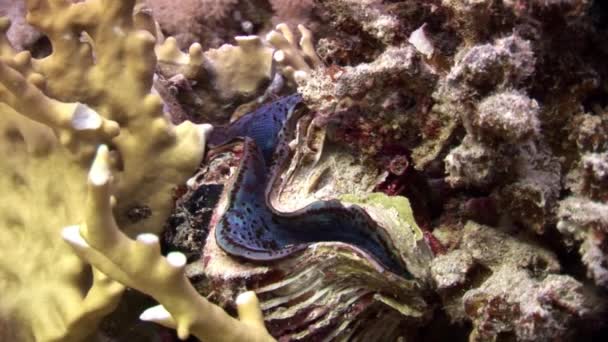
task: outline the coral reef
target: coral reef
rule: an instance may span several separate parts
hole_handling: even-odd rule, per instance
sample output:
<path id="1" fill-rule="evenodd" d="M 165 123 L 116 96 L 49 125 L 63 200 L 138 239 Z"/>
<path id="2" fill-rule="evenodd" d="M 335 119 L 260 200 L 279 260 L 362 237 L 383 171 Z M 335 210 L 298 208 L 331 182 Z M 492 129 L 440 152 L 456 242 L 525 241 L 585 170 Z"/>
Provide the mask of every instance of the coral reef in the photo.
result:
<path id="1" fill-rule="evenodd" d="M 315 198 L 330 198 L 343 191 L 364 192 L 374 187 L 390 194 L 408 194 L 420 224 L 434 232 L 425 232 L 425 238 L 437 256 L 437 260 L 462 272 L 434 280 L 451 322 L 472 322 L 471 338 L 478 341 L 511 336 L 519 340 L 546 340 L 572 337 L 572 333 L 603 314 L 605 299 L 597 299 L 599 289 L 586 285 L 587 279 L 580 278 L 580 266 L 596 285 L 605 286 L 606 260 L 604 209 L 604 131 L 606 66 L 601 61 L 607 49 L 594 49 L 606 31 L 589 19 L 591 1 L 560 2 L 436 1 L 317 1 L 319 14 L 329 28 L 316 46 L 324 63 L 295 80 L 304 102 L 312 112 L 311 118 L 300 120 L 289 177 L 278 184 L 282 198 L 300 208 Z M 562 260 L 552 257 L 545 275 L 539 277 L 533 266 L 524 267 L 526 258 L 514 243 L 531 244 L 533 240 L 548 244 L 562 256 L 567 255 L 568 273 L 577 277 L 560 275 Z M 496 259 L 514 259 L 490 266 L 471 257 L 463 239 L 492 234 L 515 241 L 505 249 L 485 240 L 478 248 L 497 251 Z M 360 171 L 343 175 L 324 165 L 323 160 L 341 160 L 332 155 L 350 153 L 356 156 L 346 168 Z M 566 295 L 563 303 L 546 299 L 559 289 Z M 571 248 L 579 248 L 581 265 L 573 267 Z M 494 226 L 472 231 L 470 219 Z M 367 42 L 356 51 L 346 49 L 344 43 L 358 44 L 357 38 Z M 486 274 L 478 280 L 467 280 L 466 274 L 480 272 Z M 456 290 L 447 295 L 444 288 L 463 288 L 471 293 Z M 396 149 L 406 151 L 403 156 L 393 154 Z M 545 250 L 532 243 L 529 250 Z M 516 311 L 499 312 L 503 306 Z M 594 51 L 582 59 L 582 51 Z M 563 326 L 575 327 L 571 330 L 556 329 Z M 522 287 L 510 289 L 510 282 Z M 369 170 L 358 169 L 364 162 Z M 511 295 L 500 298 L 505 290 Z M 518 266 L 504 266 L 511 261 Z M 344 183 L 360 187 L 343 187 Z"/>
<path id="2" fill-rule="evenodd" d="M 554 254 L 528 240 L 510 236 L 493 228 L 469 222 L 463 229 L 459 248 L 434 259 L 431 268 L 432 277 L 440 293 L 449 317 L 454 322 L 470 319 L 473 323 L 472 340 L 480 341 L 511 336 L 518 340 L 549 340 L 559 337 L 568 337 L 571 333 L 568 327 L 586 320 L 592 320 L 606 309 L 602 306 L 582 283 L 569 276 L 560 274 L 560 265 Z"/>
<path id="3" fill-rule="evenodd" d="M 126 284 L 138 288 L 137 283 L 124 278 L 130 268 L 100 270 L 79 259 L 59 238 L 61 227 L 85 221 L 88 228 L 118 223 L 124 233 L 132 236 L 145 232 L 151 236 L 160 233 L 172 207 L 172 189 L 192 175 L 201 160 L 210 126 L 187 122 L 174 126 L 165 115 L 160 97 L 151 91 L 156 61 L 152 34 L 137 27 L 138 20 L 133 20 L 133 1 L 91 1 L 75 3 L 64 2 L 27 1 L 28 17 L 31 23 L 47 36 L 53 47 L 53 53 L 42 59 L 33 59 L 28 51 L 17 53 L 2 36 L 0 90 L 2 119 L 3 152 L 8 156 L 2 161 L 3 185 L 7 192 L 2 198 L 2 322 L 10 327 L 2 332 L 4 339 L 47 341 L 79 341 L 93 338 L 101 319 L 115 308 Z M 252 331 L 242 330 L 245 323 L 229 324 L 218 330 L 218 321 L 232 322 L 232 317 L 200 298 L 203 311 L 194 312 L 216 311 L 215 329 L 203 324 L 203 337 L 230 333 L 253 335 Z M 100 173 L 95 163 L 90 175 L 91 186 L 103 186 L 100 194 L 89 194 L 89 208 L 83 211 L 87 191 L 84 180 L 99 144 L 111 145 L 111 151 L 102 148 L 98 155 L 108 174 Z M 260 321 L 256 303 L 250 294 L 244 305 L 244 320 Z M 139 275 L 148 262 L 146 256 L 129 247 L 114 246 L 123 253 L 140 255 L 143 259 L 130 265 Z M 113 236 L 102 231 L 94 237 L 95 247 L 107 248 Z M 188 335 L 188 325 L 194 319 L 189 313 L 184 327 L 179 314 L 176 318 L 182 339 Z M 9 21 L 3 17 L 0 24 L 3 34 L 9 27 Z M 183 277 L 183 285 L 174 290 L 181 294 L 190 283 Z M 112 200 L 109 191 L 109 169 L 112 173 Z M 156 318 L 169 323 L 171 316 Z M 91 263 L 100 262 L 97 253 Z M 183 310 L 185 305 L 172 303 Z"/>
<path id="4" fill-rule="evenodd" d="M 0 147 L 4 157 L 0 162 L 0 275 L 0 341 L 174 341 L 188 338 L 206 341 L 315 341 L 320 340 L 387 341 L 538 341 L 605 340 L 608 299 L 608 11 L 601 0 L 183 0 L 0 0 L 0 27 Z"/>
<path id="5" fill-rule="evenodd" d="M 87 218 L 83 225 L 64 228 L 63 237 L 75 250 L 77 254 L 107 275 L 125 285 L 150 295 L 159 301 L 161 305 L 148 309 L 139 317 L 143 320 L 148 320 L 177 329 L 179 339 L 186 339 L 191 333 L 202 340 L 212 340 L 239 341 L 245 339 L 255 341 L 274 341 L 266 330 L 256 295 L 252 291 L 238 296 L 237 301 L 240 322 L 236 322 L 220 308 L 210 303 L 198 294 L 184 274 L 185 256 L 179 252 L 170 253 L 164 258 L 160 253 L 159 237 L 152 233 L 140 234 L 136 240 L 131 240 L 117 225 L 112 211 L 111 172 L 109 152 L 107 146 L 103 145 L 98 150 L 89 174 L 89 184 L 86 208 Z"/>
<path id="6" fill-rule="evenodd" d="M 423 283 L 407 279 L 388 271 L 363 249 L 342 242 L 323 242 L 311 244 L 301 252 L 275 261 L 268 265 L 236 262 L 221 250 L 218 239 L 208 239 L 203 254 L 204 268 L 190 271 L 194 279 L 202 279 L 196 287 L 223 289 L 217 296 L 220 302 L 228 301 L 231 293 L 240 292 L 243 287 L 254 289 L 260 297 L 260 301 L 270 333 L 281 340 L 303 340 L 354 338 L 373 338 L 383 336 L 388 339 L 414 335 L 416 331 L 410 327 L 419 325 L 428 319 L 429 307 L 425 301 L 426 290 Z M 394 252 L 407 263 L 408 270 L 418 279 L 425 279 L 430 254 L 415 232 L 417 228 L 408 210 L 409 206 L 406 199 L 390 199 L 380 193 L 366 198 L 346 197 L 343 201 L 360 206 L 380 225 L 386 230 L 395 246 Z"/>
<path id="7" fill-rule="evenodd" d="M 220 303 L 230 301 L 226 294 L 241 292 L 243 286 L 258 292 L 270 332 L 279 339 L 301 339 L 338 338 L 374 334 L 373 329 L 383 329 L 386 337 L 404 335 L 403 327 L 425 320 L 428 308 L 424 299 L 427 266 L 431 255 L 424 242 L 405 198 L 390 198 L 382 194 L 374 194 L 360 198 L 351 195 L 330 201 L 317 201 L 297 210 L 280 211 L 276 209 L 273 191 L 274 179 L 283 174 L 286 164 L 284 158 L 289 155 L 289 149 L 285 147 L 288 136 L 283 130 L 299 116 L 294 108 L 301 100 L 300 96 L 291 96 L 263 107 L 224 128 L 216 127 L 208 142 L 216 147 L 209 152 L 225 161 L 224 150 L 229 147 L 233 158 L 239 160 L 211 221 L 209 234 L 202 253 L 203 269 L 193 268 L 189 273 L 199 287 L 216 289 Z M 193 194 L 206 185 L 209 169 L 196 176 L 189 185 Z M 381 325 L 388 318 L 394 323 L 390 331 Z M 226 147 L 225 142 L 233 141 L 235 137 L 247 137 Z M 255 262 L 239 264 L 234 257 Z M 274 151 L 275 160 L 269 170 Z M 336 306 L 338 300 L 344 304 Z"/>

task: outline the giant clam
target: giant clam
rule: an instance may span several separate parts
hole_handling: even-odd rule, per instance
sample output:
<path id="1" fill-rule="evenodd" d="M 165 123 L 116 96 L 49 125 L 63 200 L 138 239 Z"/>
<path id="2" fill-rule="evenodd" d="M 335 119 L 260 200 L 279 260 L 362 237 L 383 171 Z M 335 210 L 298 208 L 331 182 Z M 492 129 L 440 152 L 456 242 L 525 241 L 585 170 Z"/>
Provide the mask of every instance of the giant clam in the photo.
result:
<path id="1" fill-rule="evenodd" d="M 273 187 L 282 182 L 286 169 L 292 168 L 294 150 L 288 146 L 299 115 L 293 114 L 300 100 L 297 94 L 260 108 L 226 127 L 216 129 L 209 142 L 216 147 L 209 152 L 206 165 L 189 183 L 190 190 L 178 202 L 184 207 L 193 207 L 189 204 L 200 200 L 200 190 L 215 183 L 226 183 L 209 224 L 210 228 L 201 257 L 202 263 L 194 262 L 189 267 L 189 271 L 200 290 L 230 308 L 234 293 L 246 288 L 257 291 L 264 312 L 267 325 L 272 334 L 281 340 L 392 340 L 410 333 L 408 329 L 428 317 L 429 309 L 424 298 L 430 252 L 414 219 L 407 199 L 374 193 L 352 195 L 338 194 L 315 201 L 289 212 L 280 211 L 273 205 L 279 200 Z M 218 164 L 223 164 L 224 175 L 217 175 Z"/>

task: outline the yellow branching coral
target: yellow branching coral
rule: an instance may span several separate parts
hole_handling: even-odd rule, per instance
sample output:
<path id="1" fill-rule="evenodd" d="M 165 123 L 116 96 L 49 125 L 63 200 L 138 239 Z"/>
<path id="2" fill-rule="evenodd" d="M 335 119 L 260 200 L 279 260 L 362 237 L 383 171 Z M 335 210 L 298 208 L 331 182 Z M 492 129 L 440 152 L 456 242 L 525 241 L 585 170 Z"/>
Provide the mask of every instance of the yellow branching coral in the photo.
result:
<path id="1" fill-rule="evenodd" d="M 31 341 L 90 341 L 102 316 L 114 310 L 124 287 L 81 260 L 60 238 L 61 227 L 82 222 L 90 222 L 95 213 L 84 211 L 87 189 L 84 180 L 99 143 L 110 146 L 108 162 L 114 176 L 113 189 L 116 200 L 113 213 L 123 231 L 134 237 L 142 226 L 150 233 L 160 232 L 172 206 L 171 190 L 189 178 L 201 161 L 209 126 L 187 122 L 177 126 L 171 124 L 164 113 L 162 100 L 151 91 L 156 61 L 154 52 L 155 38 L 146 30 L 150 22 L 141 11 L 133 18 L 134 0 L 91 0 L 75 3 L 65 0 L 27 0 L 28 21 L 48 36 L 53 48 L 50 56 L 35 60 L 26 52 L 16 53 L 4 35 L 0 35 L 0 151 L 4 157 L 0 161 L 0 185 L 4 189 L 0 201 L 0 294 L 0 326 L 11 327 L 12 331 L 0 330 L 0 340 Z M 4 34 L 10 23 L 2 18 L 0 28 Z"/>
<path id="2" fill-rule="evenodd" d="M 188 53 L 182 52 L 179 48 L 176 40 L 170 37 L 156 47 L 156 53 L 164 68 L 168 69 L 174 74 L 181 74 L 189 80 L 196 81 L 208 74 L 220 98 L 229 99 L 237 95 L 249 95 L 258 89 L 260 85 L 272 78 L 272 57 L 274 49 L 264 44 L 259 36 L 251 36 L 235 36 L 236 45 L 225 44 L 218 48 L 202 52 L 201 44 L 195 43 L 190 46 Z"/>
<path id="3" fill-rule="evenodd" d="M 125 288 L 94 269 L 92 276 L 86 265 L 58 237 L 60 226 L 68 222 L 81 219 L 80 209 L 86 189 L 83 185 L 71 181 L 70 177 L 79 177 L 87 171 L 83 162 L 88 148 L 93 151 L 96 142 L 109 141 L 118 134 L 118 123 L 103 118 L 84 104 L 57 101 L 44 94 L 45 81 L 42 75 L 34 71 L 29 54 L 25 52 L 17 54 L 3 37 L 0 41 L 0 131 L 2 135 L 0 151 L 4 157 L 0 162 L 0 185 L 4 190 L 0 200 L 0 292 L 2 296 L 0 304 L 0 319 L 7 328 L 0 331 L 0 341 L 78 341 L 90 338 L 102 317 L 113 310 Z M 5 19 L 0 19 L 0 25 L 4 33 L 10 23 Z"/>
<path id="4" fill-rule="evenodd" d="M 176 181 L 183 180 L 200 162 L 203 146 L 198 128 L 188 122 L 173 128 L 164 116 L 162 103 L 159 97 L 151 93 L 153 77 L 156 61 L 154 50 L 155 40 L 150 33 L 135 26 L 132 14 L 135 1 L 95 0 L 72 4 L 68 1 L 27 0 L 29 21 L 48 36 L 53 46 L 53 54 L 32 64 L 46 79 L 46 94 L 60 101 L 85 103 L 104 118 L 118 122 L 123 130 L 128 127 L 128 133 L 119 134 L 110 144 L 120 152 L 120 171 L 117 175 L 117 216 L 122 228 L 129 231 L 132 224 L 127 218 L 127 213 L 135 207 L 150 207 L 152 215 L 145 221 L 154 232 L 159 232 L 168 213 L 171 190 Z M 141 187 L 142 182 L 153 182 L 145 187 Z M 124 203 L 123 198 L 129 198 L 131 203 Z M 164 170 L 160 174 L 155 170 Z M 152 169 L 155 174 L 151 177 Z"/>
<path id="5" fill-rule="evenodd" d="M 289 81 L 294 82 L 308 77 L 312 71 L 324 65 L 314 50 L 312 32 L 302 25 L 297 25 L 301 36 L 299 42 L 287 24 L 281 23 L 263 38 L 255 35 L 235 37 L 236 45 L 225 44 L 218 48 L 203 52 L 200 44 L 196 43 L 191 45 L 188 52 L 181 51 L 176 40 L 170 37 L 156 45 L 156 52 L 161 68 L 161 74 L 181 75 L 190 81 L 199 82 L 203 78 L 212 83 L 214 89 L 219 97 L 225 100 L 238 96 L 248 96 L 254 93 L 260 86 L 273 79 L 277 72 L 286 77 Z M 143 25 L 152 30 L 155 25 L 149 24 Z"/>
<path id="6" fill-rule="evenodd" d="M 186 257 L 178 252 L 169 253 L 166 258 L 161 255 L 159 240 L 155 234 L 140 234 L 136 240 L 129 239 L 117 226 L 112 211 L 111 176 L 109 152 L 106 146 L 101 146 L 89 174 L 89 194 L 86 206 L 86 219 L 83 225 L 64 228 L 63 235 L 79 255 L 106 274 L 126 285 L 148 294 L 158 300 L 162 305 L 150 309 L 143 313 L 141 318 L 159 323 L 177 329 L 179 338 L 184 339 L 191 333 L 204 341 L 272 341 L 273 339 L 265 329 L 263 317 L 254 292 L 242 294 L 237 300 L 240 322 L 234 319 L 199 295 L 184 274 Z"/>
<path id="7" fill-rule="evenodd" d="M 273 49 L 264 45 L 261 39 L 257 36 L 241 36 L 235 38 L 237 45 L 224 44 L 220 48 L 207 51 L 205 55 L 211 66 L 214 71 L 215 85 L 222 97 L 229 98 L 237 94 L 246 94 L 253 93 L 263 81 L 268 80 L 272 78 L 272 61 Z"/>
<path id="8" fill-rule="evenodd" d="M 317 55 L 314 48 L 312 35 L 311 31 L 306 28 L 302 25 L 297 25 L 301 35 L 299 43 L 296 42 L 296 38 L 287 24 L 282 23 L 276 26 L 276 29 L 267 34 L 266 39 L 272 46 L 276 48 L 273 58 L 280 65 L 282 74 L 292 81 L 296 81 L 307 78 L 313 70 L 323 66 L 323 63 Z"/>
<path id="9" fill-rule="evenodd" d="M 165 41 L 157 45 L 155 50 L 159 61 L 161 63 L 167 64 L 173 67 L 173 72 L 182 74 L 189 79 L 196 79 L 201 76 L 204 59 L 201 45 L 197 43 L 192 44 L 189 49 L 188 53 L 182 52 L 179 48 L 176 39 L 172 37 L 168 37 Z"/>

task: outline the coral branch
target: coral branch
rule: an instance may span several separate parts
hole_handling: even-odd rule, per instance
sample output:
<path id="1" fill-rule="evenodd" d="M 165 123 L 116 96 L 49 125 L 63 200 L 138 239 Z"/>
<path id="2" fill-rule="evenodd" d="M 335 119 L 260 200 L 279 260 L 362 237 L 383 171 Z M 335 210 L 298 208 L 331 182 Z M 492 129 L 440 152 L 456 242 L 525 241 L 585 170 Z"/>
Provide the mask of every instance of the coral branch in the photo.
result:
<path id="1" fill-rule="evenodd" d="M 300 31 L 301 37 L 299 44 L 297 44 L 293 33 L 289 27 L 285 24 L 280 24 L 276 26 L 276 30 L 271 31 L 265 38 L 271 45 L 277 49 L 274 54 L 274 59 L 282 68 L 283 74 L 288 78 L 296 81 L 299 79 L 307 78 L 313 69 L 323 66 L 323 62 L 319 58 L 316 53 L 313 44 L 312 33 L 302 25 L 298 25 L 298 30 Z"/>
<path id="2" fill-rule="evenodd" d="M 87 140 L 95 145 L 96 143 L 107 142 L 119 134 L 119 126 L 115 121 L 104 119 L 92 109 L 80 103 L 64 103 L 48 97 L 21 73 L 9 65 L 9 61 L 0 61 L 0 101 L 5 103 L 18 112 L 31 119 L 51 127 L 57 134 L 61 142 L 72 150 L 76 149 L 83 140 Z M 14 65 L 24 65 L 18 59 L 30 60 L 29 53 L 25 52 L 16 56 L 12 61 Z M 35 78 L 35 74 L 30 76 Z"/>
<path id="3" fill-rule="evenodd" d="M 176 73 L 180 73 L 189 79 L 194 79 L 200 76 L 204 60 L 203 59 L 202 47 L 198 42 L 191 45 L 187 54 L 181 51 L 178 46 L 176 39 L 172 37 L 168 37 L 164 42 L 155 46 L 155 51 L 159 62 L 169 64 L 174 66 L 177 68 Z"/>
<path id="4" fill-rule="evenodd" d="M 153 321 L 166 326 L 175 327 L 181 340 L 187 338 L 191 333 L 203 340 L 218 341 L 273 341 L 264 326 L 254 293 L 243 294 L 237 301 L 241 322 L 232 318 L 220 308 L 212 304 L 198 294 L 184 274 L 186 259 L 183 254 L 175 252 L 169 253 L 166 258 L 161 255 L 158 237 L 153 234 L 140 234 L 135 241 L 127 237 L 119 228 L 114 219 L 112 208 L 110 158 L 108 148 L 103 145 L 99 148 L 89 174 L 89 194 L 86 206 L 87 210 L 86 221 L 83 225 L 64 228 L 63 237 L 74 249 L 78 255 L 112 278 L 126 285 L 150 295 L 159 301 L 162 305 L 148 310 L 142 314 L 141 319 Z"/>
<path id="5" fill-rule="evenodd" d="M 58 230 L 75 222 L 94 222 L 99 225 L 112 223 L 93 209 L 83 210 L 87 189 L 83 182 L 72 182 L 85 176 L 99 144 L 112 146 L 111 158 L 116 198 L 115 207 L 105 206 L 104 211 L 113 210 L 122 229 L 128 234 L 137 235 L 129 228 L 144 226 L 149 232 L 160 233 L 172 207 L 172 189 L 190 177 L 202 159 L 209 125 L 195 125 L 188 121 L 175 127 L 168 119 L 161 98 L 151 90 L 157 62 L 154 50 L 156 40 L 150 32 L 153 23 L 140 8 L 134 13 L 135 0 L 90 0 L 85 2 L 61 0 L 27 0 L 28 21 L 47 37 L 51 45 L 51 54 L 41 59 L 32 58 L 29 52 L 18 53 L 4 36 L 11 23 L 6 19 L 0 19 L 0 131 L 3 138 L 0 152 L 6 157 L 0 162 L 1 184 L 5 190 L 0 208 L 0 245 L 4 252 L 0 266 L 0 290 L 4 295 L 0 304 L 0 314 L 19 318 L 13 326 L 19 341 L 88 341 L 96 332 L 102 317 L 114 309 L 123 286 L 93 269 L 94 280 L 91 284 L 89 268 L 59 237 Z M 134 219 L 130 213 L 144 207 L 147 214 Z M 0 340 L 15 340 L 10 337 L 0 330 Z M 103 198 L 95 202 L 101 206 Z"/>
<path id="6" fill-rule="evenodd" d="M 125 289 L 125 286 L 109 278 L 98 270 L 93 267 L 93 284 L 82 301 L 81 303 L 72 303 L 80 307 L 69 312 L 74 316 L 69 318 L 65 329 L 60 336 L 52 337 L 48 340 L 55 341 L 78 341 L 90 334 L 90 327 L 98 325 L 102 318 L 111 313 L 117 307 Z"/>

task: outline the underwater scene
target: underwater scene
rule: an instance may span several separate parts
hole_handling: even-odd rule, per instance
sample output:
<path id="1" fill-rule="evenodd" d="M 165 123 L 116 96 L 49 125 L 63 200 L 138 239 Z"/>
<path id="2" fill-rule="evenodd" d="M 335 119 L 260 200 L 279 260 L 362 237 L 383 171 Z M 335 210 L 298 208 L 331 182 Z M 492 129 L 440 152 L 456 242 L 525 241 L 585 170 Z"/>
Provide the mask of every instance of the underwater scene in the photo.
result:
<path id="1" fill-rule="evenodd" d="M 608 0 L 0 0 L 0 342 L 298 342 L 302 341 L 419 342 L 608 341 Z"/>

